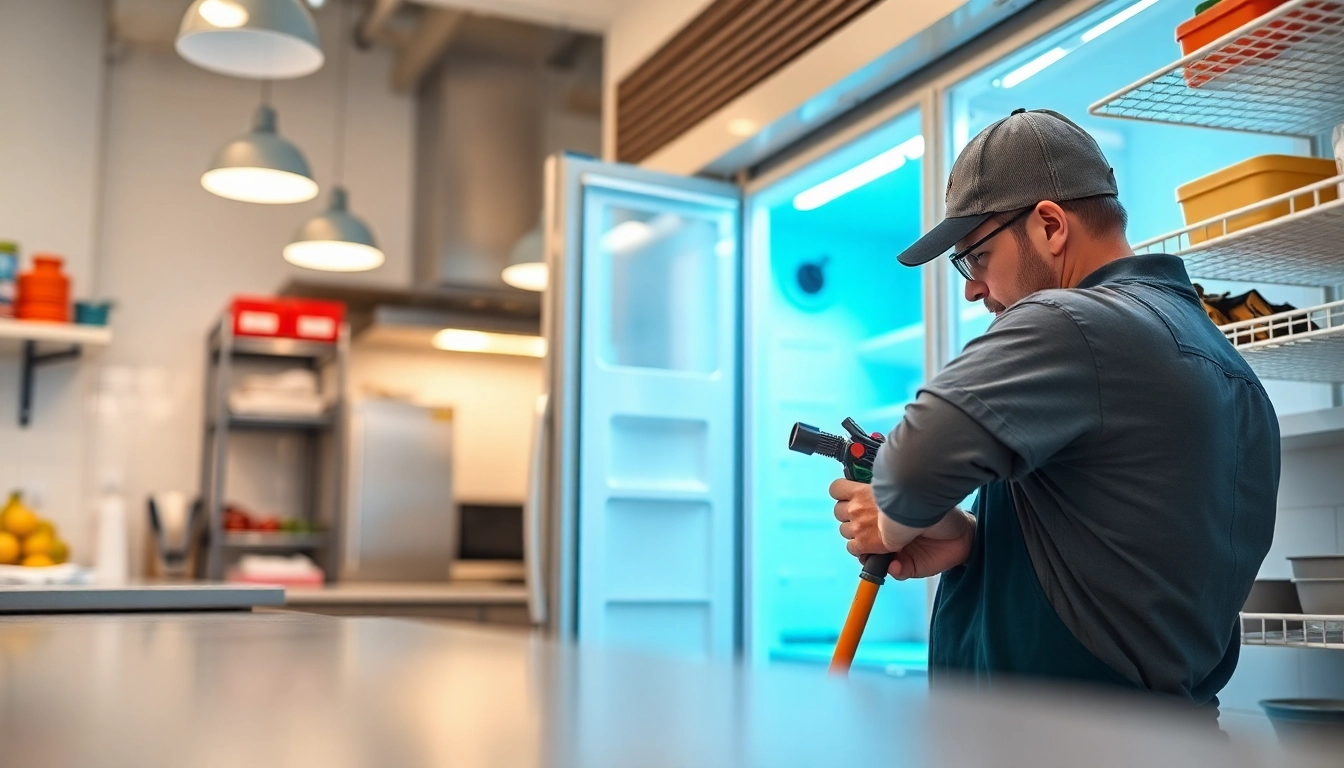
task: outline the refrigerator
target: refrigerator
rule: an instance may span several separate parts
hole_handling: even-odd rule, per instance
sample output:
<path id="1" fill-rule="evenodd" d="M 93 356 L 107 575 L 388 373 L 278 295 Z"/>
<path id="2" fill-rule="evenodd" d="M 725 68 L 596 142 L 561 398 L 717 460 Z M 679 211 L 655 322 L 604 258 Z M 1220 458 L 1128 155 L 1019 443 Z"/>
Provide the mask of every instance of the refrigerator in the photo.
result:
<path id="1" fill-rule="evenodd" d="M 870 431 L 891 430 L 925 373 L 925 310 L 921 272 L 900 267 L 894 256 L 919 235 L 924 222 L 922 117 L 916 108 L 843 148 L 749 195 L 732 183 L 676 176 L 564 154 L 547 162 L 546 248 L 552 282 L 542 306 L 547 348 L 545 385 L 534 442 L 534 491 L 527 514 L 533 569 L 533 603 L 555 635 L 579 642 L 704 658 L 745 657 L 756 663 L 827 660 L 856 587 L 859 567 L 837 532 L 828 486 L 842 471 L 836 461 L 788 452 L 787 435 L 796 420 L 834 432 L 851 415 Z M 887 583 L 871 620 L 858 665 L 922 667 L 927 652 L 927 588 L 921 582 Z"/>

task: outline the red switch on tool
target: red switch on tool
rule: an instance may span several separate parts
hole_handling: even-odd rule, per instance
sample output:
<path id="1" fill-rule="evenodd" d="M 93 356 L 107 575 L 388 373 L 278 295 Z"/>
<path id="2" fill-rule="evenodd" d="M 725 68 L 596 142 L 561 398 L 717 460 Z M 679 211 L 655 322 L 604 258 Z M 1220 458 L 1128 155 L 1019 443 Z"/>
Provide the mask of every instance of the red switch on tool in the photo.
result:
<path id="1" fill-rule="evenodd" d="M 851 454 L 855 459 L 864 457 L 865 447 L 858 443 L 851 443 L 849 450 Z"/>

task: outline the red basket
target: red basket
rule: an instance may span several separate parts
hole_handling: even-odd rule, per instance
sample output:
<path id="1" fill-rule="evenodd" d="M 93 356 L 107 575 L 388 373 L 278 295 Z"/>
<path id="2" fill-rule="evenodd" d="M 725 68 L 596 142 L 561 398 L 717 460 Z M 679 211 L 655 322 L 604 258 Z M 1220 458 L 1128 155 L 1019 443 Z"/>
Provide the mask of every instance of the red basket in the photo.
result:
<path id="1" fill-rule="evenodd" d="M 1303 6 L 1244 36 L 1239 37 L 1220 48 L 1185 66 L 1183 74 L 1187 85 L 1192 88 L 1199 88 L 1207 85 L 1216 78 L 1239 67 L 1273 59 L 1313 36 L 1339 25 L 1344 6 L 1336 2 L 1317 0 Z M 1224 0 L 1218 4 L 1179 25 L 1176 31 L 1176 38 L 1186 56 L 1275 10 L 1288 0 Z"/>
<path id="2" fill-rule="evenodd" d="M 238 296 L 230 304 L 234 334 L 238 336 L 291 338 L 330 343 L 337 341 L 345 318 L 345 304 L 338 302 L 306 299 L 248 297 Z"/>
<path id="3" fill-rule="evenodd" d="M 235 336 L 263 337 L 281 337 L 285 335 L 286 321 L 286 308 L 281 300 L 275 298 L 239 297 L 234 298 L 230 306 L 233 324 L 233 332 Z"/>
<path id="4" fill-rule="evenodd" d="M 295 299 L 287 302 L 290 310 L 290 325 L 287 333 L 294 338 L 323 342 L 334 342 L 338 340 L 345 313 L 345 305 L 339 302 L 304 299 Z"/>

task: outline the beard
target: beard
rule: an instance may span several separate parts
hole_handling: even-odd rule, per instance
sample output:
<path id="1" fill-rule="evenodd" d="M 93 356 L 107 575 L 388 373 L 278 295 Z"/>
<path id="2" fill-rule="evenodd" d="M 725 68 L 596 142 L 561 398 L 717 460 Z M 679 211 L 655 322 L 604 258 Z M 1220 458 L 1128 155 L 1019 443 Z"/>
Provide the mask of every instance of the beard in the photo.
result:
<path id="1" fill-rule="evenodd" d="M 1018 249 L 1020 260 L 1020 269 L 1016 288 L 1020 298 L 1015 301 L 1019 301 L 1039 291 L 1058 287 L 1058 280 L 1051 270 L 1046 258 L 1029 245 L 1019 242 Z M 983 302 L 987 310 L 997 315 L 1006 310 L 1007 306 L 987 296 Z"/>

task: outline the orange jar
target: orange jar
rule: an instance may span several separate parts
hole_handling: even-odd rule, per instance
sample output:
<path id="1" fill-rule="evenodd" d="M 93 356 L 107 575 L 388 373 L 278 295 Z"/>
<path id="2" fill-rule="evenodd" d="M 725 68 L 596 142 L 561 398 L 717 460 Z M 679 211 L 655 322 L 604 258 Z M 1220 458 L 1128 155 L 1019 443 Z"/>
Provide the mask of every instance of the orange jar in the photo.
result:
<path id="1" fill-rule="evenodd" d="M 68 322 L 70 311 L 70 280 L 61 270 L 63 259 L 50 254 L 36 254 L 33 258 L 33 269 L 19 276 L 15 314 L 18 319 Z"/>

